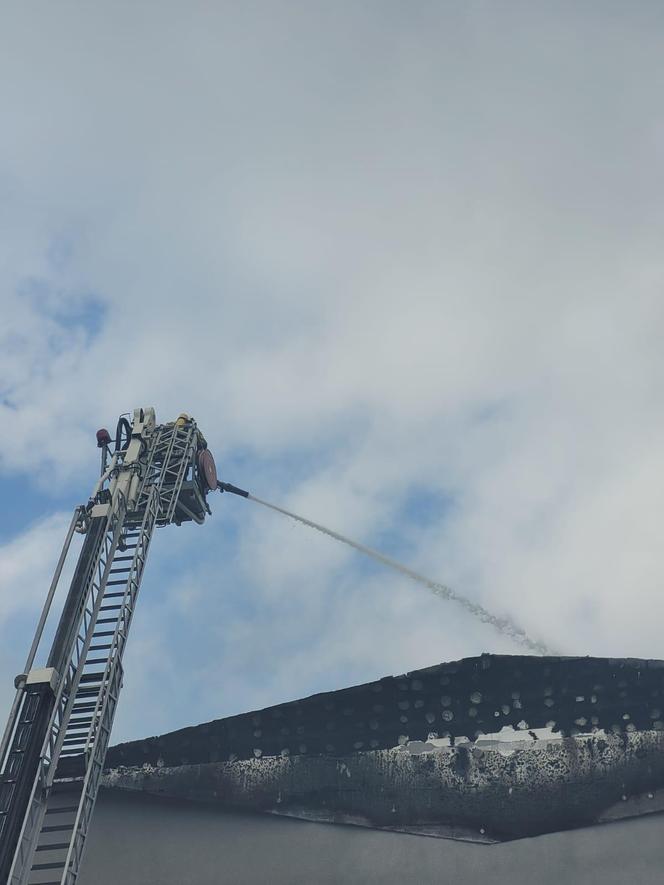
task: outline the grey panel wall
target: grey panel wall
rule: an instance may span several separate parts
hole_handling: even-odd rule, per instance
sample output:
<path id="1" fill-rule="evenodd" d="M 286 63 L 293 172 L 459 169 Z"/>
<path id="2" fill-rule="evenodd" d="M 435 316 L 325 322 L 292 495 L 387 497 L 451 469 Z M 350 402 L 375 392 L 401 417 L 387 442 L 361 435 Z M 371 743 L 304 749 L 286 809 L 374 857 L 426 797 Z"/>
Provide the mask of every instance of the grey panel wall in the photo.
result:
<path id="1" fill-rule="evenodd" d="M 485 882 L 494 885 L 582 883 L 586 885 L 659 885 L 664 879 L 664 815 L 651 815 L 632 820 L 490 846 L 266 816 L 225 812 L 192 803 L 178 803 L 135 794 L 100 793 L 81 877 L 81 885 L 253 885 L 313 885 L 372 885 L 397 883 L 475 885 Z"/>

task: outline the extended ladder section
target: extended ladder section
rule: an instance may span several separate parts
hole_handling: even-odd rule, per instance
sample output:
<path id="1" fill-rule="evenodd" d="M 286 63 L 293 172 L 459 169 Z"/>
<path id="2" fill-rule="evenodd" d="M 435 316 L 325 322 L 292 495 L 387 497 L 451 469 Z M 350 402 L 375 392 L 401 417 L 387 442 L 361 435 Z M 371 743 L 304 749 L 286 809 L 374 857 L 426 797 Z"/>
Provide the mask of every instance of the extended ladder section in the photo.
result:
<path id="1" fill-rule="evenodd" d="M 77 879 L 122 683 L 122 659 L 155 526 L 191 519 L 201 523 L 208 509 L 204 497 L 211 487 L 198 464 L 210 465 L 211 457 L 194 421 L 183 416 L 172 424 L 155 426 L 153 410 L 136 410 L 130 434 L 123 441 L 120 434 L 109 467 L 103 462 L 102 477 L 87 508 L 80 508 L 79 530 L 85 531 L 85 537 L 46 668 L 18 676 L 17 696 L 0 751 L 0 882 L 10 885 L 73 885 Z"/>

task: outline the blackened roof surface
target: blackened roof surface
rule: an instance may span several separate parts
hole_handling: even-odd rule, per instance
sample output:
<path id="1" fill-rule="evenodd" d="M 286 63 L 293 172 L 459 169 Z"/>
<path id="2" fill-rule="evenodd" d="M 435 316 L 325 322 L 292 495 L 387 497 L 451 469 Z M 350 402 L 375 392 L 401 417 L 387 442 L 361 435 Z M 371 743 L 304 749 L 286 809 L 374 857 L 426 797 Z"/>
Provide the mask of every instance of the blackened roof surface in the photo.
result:
<path id="1" fill-rule="evenodd" d="M 311 697 L 174 731 L 165 735 L 118 745 L 108 750 L 107 767 L 148 763 L 168 766 L 255 758 L 257 749 L 262 756 L 317 754 L 340 756 L 363 750 L 393 748 L 406 739 L 426 741 L 429 735 L 475 738 L 483 733 L 495 733 L 505 726 L 530 730 L 547 726 L 567 736 L 598 729 L 617 734 L 648 730 L 664 730 L 664 660 L 481 655 Z"/>

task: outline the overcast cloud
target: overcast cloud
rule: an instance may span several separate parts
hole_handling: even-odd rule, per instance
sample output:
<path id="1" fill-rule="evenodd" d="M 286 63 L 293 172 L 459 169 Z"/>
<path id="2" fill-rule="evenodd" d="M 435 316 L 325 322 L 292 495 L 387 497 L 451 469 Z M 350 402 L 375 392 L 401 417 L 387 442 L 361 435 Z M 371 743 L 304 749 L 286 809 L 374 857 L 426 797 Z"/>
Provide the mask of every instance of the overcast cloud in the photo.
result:
<path id="1" fill-rule="evenodd" d="M 4 10 L 0 38 L 0 486 L 3 513 L 0 555 L 0 701 L 6 702 L 29 645 L 30 631 L 72 505 L 88 496 L 98 470 L 94 431 L 136 405 L 153 404 L 161 421 L 189 411 L 205 432 L 224 478 L 406 561 L 500 614 L 510 613 L 532 634 L 566 653 L 661 657 L 664 479 L 663 330 L 664 142 L 664 10 L 660 3 L 265 2 L 26 4 Z M 126 659 L 125 687 L 114 738 L 135 737 L 482 651 L 520 650 L 467 614 L 275 514 L 224 495 L 206 525 L 164 529 L 156 536 Z"/>

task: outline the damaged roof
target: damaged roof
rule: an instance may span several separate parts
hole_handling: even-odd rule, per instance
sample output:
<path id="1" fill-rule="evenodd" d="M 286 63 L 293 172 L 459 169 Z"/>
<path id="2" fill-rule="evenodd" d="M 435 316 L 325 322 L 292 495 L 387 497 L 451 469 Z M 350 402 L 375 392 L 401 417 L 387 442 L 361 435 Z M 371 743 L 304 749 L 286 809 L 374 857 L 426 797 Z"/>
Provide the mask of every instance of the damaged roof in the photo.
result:
<path id="1" fill-rule="evenodd" d="M 232 808 L 481 841 L 501 841 L 661 810 L 664 799 L 664 662 L 655 660 L 482 655 L 311 697 L 112 747 L 107 754 L 106 787 L 195 800 Z"/>

